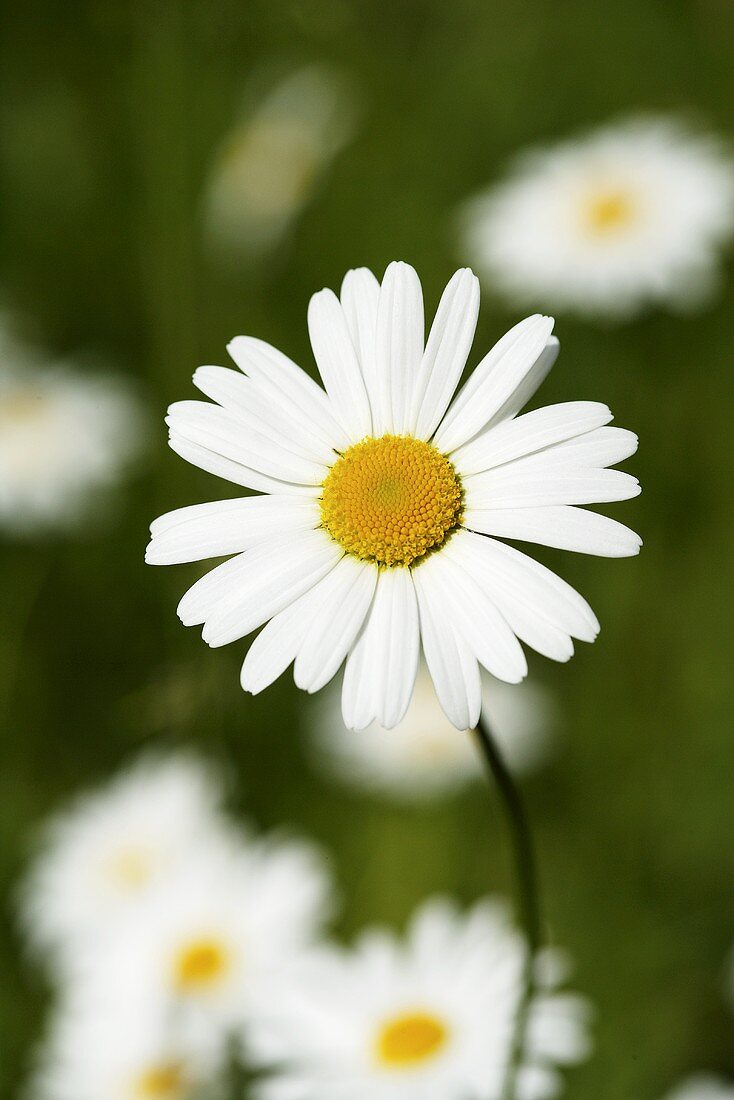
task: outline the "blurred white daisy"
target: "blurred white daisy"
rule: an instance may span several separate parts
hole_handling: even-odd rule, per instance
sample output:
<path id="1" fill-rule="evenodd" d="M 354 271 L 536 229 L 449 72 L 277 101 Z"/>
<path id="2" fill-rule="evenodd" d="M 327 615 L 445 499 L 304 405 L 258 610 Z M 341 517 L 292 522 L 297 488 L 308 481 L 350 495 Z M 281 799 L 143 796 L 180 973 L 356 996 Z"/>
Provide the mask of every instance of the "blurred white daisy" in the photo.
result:
<path id="1" fill-rule="evenodd" d="M 342 75 L 324 66 L 312 65 L 293 72 L 274 87 L 255 109 L 240 121 L 227 136 L 213 166 L 205 197 L 207 234 L 218 250 L 231 254 L 257 254 L 276 244 L 311 198 L 319 180 L 333 159 L 352 137 L 357 113 L 355 91 Z"/>
<path id="2" fill-rule="evenodd" d="M 24 885 L 22 915 L 30 941 L 39 947 L 72 954 L 91 939 L 106 941 L 121 921 L 126 919 L 199 851 L 219 842 L 224 828 L 219 814 L 220 786 L 213 774 L 197 759 L 181 754 L 162 758 L 146 756 L 102 790 L 86 795 L 49 824 L 43 836 L 39 852 Z"/>
<path id="3" fill-rule="evenodd" d="M 174 878 L 167 880 L 106 942 L 76 954 L 65 975 L 72 988 L 93 988 L 119 1004 L 167 1004 L 181 1022 L 208 1024 L 216 1035 L 247 1019 L 253 1000 L 293 959 L 316 941 L 331 910 L 331 882 L 320 853 L 308 843 L 294 840 L 256 840 L 232 833 L 231 844 L 208 845 L 191 857 Z"/>
<path id="4" fill-rule="evenodd" d="M 49 1037 L 41 1050 L 30 1093 L 34 1100 L 197 1100 L 220 1095 L 216 1087 L 222 1071 L 223 1047 L 211 1031 L 188 1028 L 185 1039 L 181 1029 L 150 1003 L 119 1007 L 110 998 L 99 1004 L 92 999 L 74 996 L 65 1000 L 54 1014 Z"/>
<path id="5" fill-rule="evenodd" d="M 464 916 L 447 902 L 435 900 L 424 904 L 413 919 L 404 943 L 385 931 L 365 933 L 351 952 L 330 946 L 303 963 L 286 988 L 275 987 L 250 1032 L 250 1051 L 255 1062 L 273 1071 L 255 1090 L 259 1100 L 465 1100 L 499 1100 L 512 1043 L 514 1018 L 523 986 L 524 947 L 522 939 L 510 926 L 504 908 L 492 902 L 480 903 Z M 518 1076 L 518 1100 L 539 1100 L 556 1095 L 561 1083 L 556 1067 L 582 1059 L 588 1051 L 586 1003 L 574 995 L 554 991 L 546 984 L 531 1006 L 525 1057 Z"/>
<path id="6" fill-rule="evenodd" d="M 734 1100 L 734 1083 L 728 1082 L 712 1075 L 700 1074 L 689 1078 L 667 1095 L 666 1100 Z"/>
<path id="7" fill-rule="evenodd" d="M 184 625 L 204 624 L 203 640 L 217 648 L 267 624 L 251 646 L 240 677 L 245 691 L 260 692 L 295 660 L 295 682 L 312 693 L 327 684 L 346 658 L 342 700 L 345 725 L 361 730 L 374 722 L 391 729 L 404 718 L 413 692 L 420 642 L 442 707 L 459 730 L 476 726 L 481 706 L 480 665 L 507 683 L 523 680 L 528 668 L 519 638 L 554 660 L 569 660 L 575 638 L 592 642 L 600 626 L 588 603 L 565 582 L 524 554 L 488 536 L 502 536 L 606 556 L 636 555 L 641 540 L 620 523 L 574 506 L 636 497 L 639 482 L 627 473 L 606 469 L 634 453 L 638 442 L 631 432 L 607 426 L 613 415 L 604 404 L 585 401 L 556 405 L 516 417 L 548 372 L 558 352 L 551 318 L 536 315 L 519 323 L 488 353 L 452 402 L 473 338 L 479 306 L 479 282 L 467 268 L 454 274 L 443 295 L 426 346 L 421 284 L 408 264 L 390 264 L 381 285 L 367 269 L 348 272 L 339 299 L 330 289 L 314 294 L 307 312 L 311 341 L 326 392 L 281 352 L 255 338 L 237 337 L 228 348 L 241 373 L 213 366 L 199 367 L 193 381 L 215 404 L 188 400 L 170 406 L 168 418 L 171 448 L 193 464 L 261 494 L 179 509 L 153 522 L 147 562 L 169 564 L 235 554 L 192 586 L 177 607 Z"/>
<path id="8" fill-rule="evenodd" d="M 315 764 L 350 786 L 375 790 L 399 799 L 422 800 L 451 793 L 483 776 L 481 760 L 469 731 L 457 731 L 447 718 L 438 702 L 430 675 L 425 664 L 420 663 L 414 693 L 405 717 L 393 730 L 387 730 L 374 723 L 363 731 L 350 730 L 343 723 L 338 692 L 331 688 L 309 715 L 312 754 Z M 508 685 L 485 674 L 482 678 L 482 710 L 510 769 L 517 773 L 531 771 L 546 758 L 552 739 L 555 715 L 551 697 L 540 685 L 526 682 L 519 685 Z"/>
<path id="9" fill-rule="evenodd" d="M 0 363 L 0 526 L 14 532 L 27 532 L 49 527 L 68 527 L 81 517 L 99 492 L 117 481 L 123 468 L 137 455 L 142 441 L 141 412 L 129 386 L 121 379 L 99 374 L 83 374 L 61 363 L 52 367 L 40 366 L 12 343 L 3 347 L 3 359 Z"/>
<path id="10" fill-rule="evenodd" d="M 734 165 L 716 140 L 689 132 L 673 120 L 640 118 L 623 122 L 551 148 L 524 154 L 506 182 L 475 198 L 465 208 L 462 220 L 463 249 L 513 302 L 543 304 L 552 309 L 572 308 L 582 312 L 627 316 L 651 302 L 696 303 L 709 292 L 718 270 L 718 250 L 734 229 Z"/>

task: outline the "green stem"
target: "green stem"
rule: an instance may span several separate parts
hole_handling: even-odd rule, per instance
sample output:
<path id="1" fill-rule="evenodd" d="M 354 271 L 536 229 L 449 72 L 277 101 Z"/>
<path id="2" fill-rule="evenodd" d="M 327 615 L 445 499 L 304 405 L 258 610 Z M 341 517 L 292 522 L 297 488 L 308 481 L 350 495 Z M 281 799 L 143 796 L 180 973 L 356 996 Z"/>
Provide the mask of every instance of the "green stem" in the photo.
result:
<path id="1" fill-rule="evenodd" d="M 526 955 L 523 969 L 522 988 L 516 1014 L 511 1050 L 502 1091 L 502 1100 L 515 1100 L 518 1073 L 523 1058 L 530 1007 L 535 993 L 535 978 L 536 958 L 542 942 L 539 892 L 533 841 L 523 802 L 486 719 L 482 717 L 474 732 L 488 770 L 494 781 L 502 801 L 510 833 L 516 872 L 519 909 L 526 940 Z"/>

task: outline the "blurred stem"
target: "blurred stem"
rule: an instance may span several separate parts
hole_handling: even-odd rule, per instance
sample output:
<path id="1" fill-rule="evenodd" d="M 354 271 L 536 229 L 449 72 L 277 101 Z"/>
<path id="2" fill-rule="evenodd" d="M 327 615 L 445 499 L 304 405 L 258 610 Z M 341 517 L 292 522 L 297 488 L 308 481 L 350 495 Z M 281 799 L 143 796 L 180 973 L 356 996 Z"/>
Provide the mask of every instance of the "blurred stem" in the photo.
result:
<path id="1" fill-rule="evenodd" d="M 541 945 L 541 923 L 539 893 L 534 846 L 528 820 L 523 802 L 486 719 L 482 716 L 475 731 L 476 738 L 485 762 L 500 795 L 510 832 L 514 858 L 520 916 L 526 940 L 526 953 L 523 972 L 522 988 L 516 1015 L 511 1051 L 502 1092 L 502 1100 L 515 1100 L 518 1072 L 523 1058 L 529 1013 L 535 990 L 535 971 L 536 957 Z"/>

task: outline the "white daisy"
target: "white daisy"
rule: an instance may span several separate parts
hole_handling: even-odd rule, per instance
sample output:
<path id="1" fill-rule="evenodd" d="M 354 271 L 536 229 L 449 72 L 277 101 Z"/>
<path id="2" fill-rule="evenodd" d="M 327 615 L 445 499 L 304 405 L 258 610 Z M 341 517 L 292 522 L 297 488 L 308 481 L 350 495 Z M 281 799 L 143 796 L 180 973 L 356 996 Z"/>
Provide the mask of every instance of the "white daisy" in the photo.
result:
<path id="1" fill-rule="evenodd" d="M 714 1076 L 706 1074 L 700 1074 L 689 1078 L 675 1089 L 667 1096 L 666 1100 L 734 1100 L 734 1084 Z"/>
<path id="2" fill-rule="evenodd" d="M 218 843 L 224 828 L 219 815 L 220 788 L 214 776 L 197 760 L 182 754 L 163 758 L 145 757 L 102 790 L 85 796 L 46 827 L 37 858 L 23 889 L 23 919 L 31 941 L 44 949 L 72 953 L 91 939 L 107 939 L 121 921 L 126 918 L 191 858 L 193 853 Z"/>
<path id="3" fill-rule="evenodd" d="M 508 181 L 470 201 L 463 214 L 463 246 L 482 271 L 514 302 L 545 303 L 550 308 L 569 308 L 584 312 L 628 316 L 649 302 L 693 303 L 709 292 L 717 272 L 719 247 L 734 229 L 734 165 L 714 139 L 690 133 L 672 120 L 633 119 L 521 158 Z"/>
<path id="4" fill-rule="evenodd" d="M 250 1052 L 255 1062 L 274 1071 L 255 1091 L 260 1100 L 486 1100 L 498 1100 L 512 1044 L 514 1018 L 523 986 L 524 949 L 522 940 L 510 925 L 503 907 L 486 901 L 462 916 L 449 902 L 433 901 L 423 905 L 414 918 L 404 944 L 383 930 L 364 934 L 352 952 L 328 947 L 302 965 L 286 988 L 275 988 L 250 1032 Z M 519 1100 L 537 1100 L 555 1095 L 560 1084 L 556 1066 L 578 1061 L 587 1054 L 586 1004 L 577 997 L 544 987 L 531 1006 L 525 1058 L 518 1077 Z"/>
<path id="5" fill-rule="evenodd" d="M 67 527 L 80 517 L 93 499 L 93 494 L 115 482 L 124 467 L 136 456 L 141 443 L 141 417 L 137 402 L 123 380 L 103 375 L 85 375 L 63 364 L 44 368 L 30 361 L 28 353 L 9 344 L 0 363 L 0 526 L 14 532 L 34 531 L 46 527 Z"/>
<path id="6" fill-rule="evenodd" d="M 198 1100 L 221 1094 L 215 1089 L 222 1071 L 223 1048 L 211 1032 L 188 1029 L 185 1038 L 175 1023 L 150 1004 L 137 1004 L 132 1011 L 126 1005 L 122 1010 L 110 1000 L 100 1003 L 86 996 L 67 999 L 55 1013 L 49 1036 L 41 1051 L 30 1094 L 38 1100 Z"/>
<path id="7" fill-rule="evenodd" d="M 230 844 L 209 845 L 190 858 L 175 877 L 168 879 L 106 942 L 77 953 L 64 975 L 71 988 L 98 990 L 100 1003 L 105 991 L 110 1003 L 167 1005 L 178 1013 L 180 1021 L 208 1024 L 217 1034 L 247 1019 L 253 998 L 320 935 L 331 906 L 331 882 L 320 853 L 308 843 L 292 840 L 255 840 L 233 833 Z"/>
<path id="8" fill-rule="evenodd" d="M 355 90 L 341 75 L 324 66 L 314 65 L 297 70 L 276 85 L 254 110 L 239 122 L 227 136 L 214 164 L 206 195 L 206 224 L 209 237 L 218 250 L 228 254 L 258 254 L 278 241 L 311 198 L 319 180 L 333 159 L 353 135 L 356 116 Z"/>
<path id="9" fill-rule="evenodd" d="M 421 662 L 412 699 L 404 719 L 390 731 L 374 723 L 363 731 L 348 730 L 343 723 L 338 693 L 331 688 L 309 719 L 314 763 L 349 785 L 376 790 L 400 799 L 418 800 L 449 794 L 482 776 L 481 760 L 469 731 L 458 732 L 447 718 L 438 702 L 430 675 L 425 665 Z M 509 767 L 517 773 L 533 770 L 547 755 L 553 722 L 553 707 L 547 692 L 536 684 L 508 685 L 485 674 L 482 678 L 482 710 Z"/>
<path id="10" fill-rule="evenodd" d="M 541 383 L 557 355 L 552 319 L 535 315 L 518 324 L 489 352 L 452 402 L 473 338 L 479 303 L 479 283 L 467 268 L 456 273 L 445 290 L 425 348 L 421 283 L 410 265 L 392 263 L 381 285 L 366 268 L 347 273 L 339 299 L 328 289 L 313 296 L 308 313 L 310 337 L 326 392 L 282 353 L 254 338 L 238 337 L 228 347 L 242 374 L 214 366 L 198 368 L 194 383 L 218 404 L 184 400 L 169 409 L 170 444 L 184 459 L 261 494 L 181 509 L 155 520 L 146 560 L 158 565 L 236 554 L 195 583 L 178 605 L 185 625 L 204 624 L 203 637 L 210 646 L 222 646 L 266 624 L 246 655 L 241 678 L 245 690 L 258 693 L 295 661 L 296 684 L 313 693 L 330 681 L 346 657 L 342 710 L 347 727 L 396 726 L 406 713 L 413 690 L 421 641 L 443 710 L 459 730 L 475 726 L 481 708 L 480 664 L 499 679 L 517 683 L 528 669 L 519 638 L 548 656 L 565 662 L 573 651 L 572 637 L 592 641 L 600 626 L 586 601 L 549 570 L 492 537 L 497 535 L 606 556 L 635 555 L 641 541 L 628 527 L 576 505 L 626 499 L 640 492 L 635 477 L 607 468 L 634 453 L 638 441 L 632 433 L 607 426 L 613 416 L 605 405 L 587 401 L 562 404 L 515 416 Z"/>

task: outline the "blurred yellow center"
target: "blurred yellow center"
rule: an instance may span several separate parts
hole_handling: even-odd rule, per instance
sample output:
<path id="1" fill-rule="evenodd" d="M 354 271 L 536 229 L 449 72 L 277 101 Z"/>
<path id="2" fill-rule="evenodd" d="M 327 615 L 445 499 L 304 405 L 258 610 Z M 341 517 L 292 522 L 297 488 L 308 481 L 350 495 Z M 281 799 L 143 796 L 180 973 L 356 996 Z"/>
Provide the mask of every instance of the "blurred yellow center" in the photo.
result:
<path id="1" fill-rule="evenodd" d="M 203 938 L 187 944 L 181 949 L 175 961 L 174 971 L 175 983 L 181 992 L 194 992 L 201 991 L 216 984 L 229 969 L 230 957 L 227 948 L 219 941 L 213 938 Z"/>
<path id="2" fill-rule="evenodd" d="M 620 189 L 599 192 L 591 197 L 587 203 L 584 213 L 584 221 L 587 228 L 592 234 L 602 235 L 626 228 L 633 221 L 636 211 L 636 205 L 632 196 L 626 191 Z"/>
<path id="3" fill-rule="evenodd" d="M 459 523 L 462 503 L 461 486 L 452 464 L 432 444 L 410 437 L 387 434 L 379 438 L 368 437 L 350 447 L 335 463 L 323 484 L 321 519 L 323 527 L 348 553 L 381 566 L 410 566 L 441 544 Z"/>
<path id="4" fill-rule="evenodd" d="M 41 418 L 47 412 L 47 402 L 44 396 L 40 392 L 29 387 L 13 390 L 7 395 L 0 398 L 0 426 L 12 427 L 17 424 L 25 425 Z"/>
<path id="5" fill-rule="evenodd" d="M 152 1067 L 139 1078 L 134 1093 L 136 1100 L 154 1100 L 159 1097 L 166 1100 L 177 1097 L 182 1094 L 185 1084 L 184 1075 L 179 1064 L 171 1062 Z"/>
<path id="6" fill-rule="evenodd" d="M 437 1055 L 443 1048 L 448 1038 L 449 1032 L 445 1024 L 439 1019 L 425 1012 L 417 1011 L 400 1015 L 386 1022 L 379 1031 L 376 1046 L 377 1059 L 382 1065 L 392 1068 L 411 1068 Z"/>
<path id="7" fill-rule="evenodd" d="M 151 874 L 151 861 L 147 852 L 142 849 L 131 848 L 122 850 L 114 856 L 109 865 L 110 874 L 118 886 L 126 890 L 134 891 L 144 886 Z"/>

